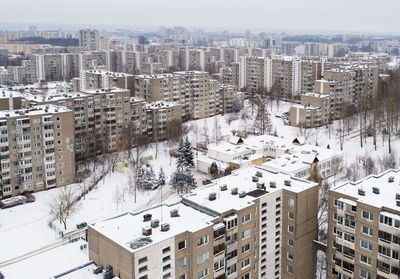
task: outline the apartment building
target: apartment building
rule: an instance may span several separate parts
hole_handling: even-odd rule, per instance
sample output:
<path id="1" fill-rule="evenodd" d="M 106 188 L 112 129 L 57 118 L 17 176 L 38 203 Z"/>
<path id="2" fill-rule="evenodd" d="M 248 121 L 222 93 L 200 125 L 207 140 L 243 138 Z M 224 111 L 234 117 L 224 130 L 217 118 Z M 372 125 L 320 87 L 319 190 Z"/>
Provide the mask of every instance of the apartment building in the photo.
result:
<path id="1" fill-rule="evenodd" d="M 400 277 L 400 174 L 399 170 L 389 170 L 377 175 L 370 175 L 356 182 L 348 182 L 329 191 L 328 235 L 327 256 L 327 278 L 361 278 L 394 279 Z"/>
<path id="2" fill-rule="evenodd" d="M 124 89 L 128 89 L 132 97 L 134 93 L 134 81 L 135 79 L 133 75 L 125 73 L 113 72 L 101 70 L 86 70 L 80 72 L 80 91 L 91 89 L 109 89 L 115 87 Z"/>
<path id="3" fill-rule="evenodd" d="M 135 76 L 135 96 L 145 99 L 148 102 L 160 101 L 173 102 L 181 104 L 182 120 L 207 118 L 216 114 L 218 102 L 217 103 L 218 93 L 217 81 L 210 79 L 207 72 L 190 71 L 188 72 L 174 72 L 173 74 L 151 75 L 153 76 L 141 75 Z"/>
<path id="4" fill-rule="evenodd" d="M 289 112 L 290 122 L 291 126 L 300 126 L 306 128 L 318 127 L 330 123 L 331 117 L 331 112 L 330 95 L 323 94 L 311 92 L 301 95 L 301 104 L 292 105 Z"/>
<path id="5" fill-rule="evenodd" d="M 241 65 L 237 62 L 235 62 L 228 66 L 221 67 L 220 72 L 219 70 L 220 79 L 219 79 L 221 83 L 226 84 L 234 85 L 238 87 L 239 85 L 239 65 Z"/>
<path id="6" fill-rule="evenodd" d="M 67 185 L 73 183 L 75 178 L 74 126 L 73 121 L 73 112 L 67 108 L 51 105 L 46 105 L 28 109 L 4 111 L 0 111 L 0 123 L 1 137 L 0 142 L 1 156 L 0 160 L 1 174 L 1 198 L 19 195 L 24 192 L 34 192 Z"/>
<path id="7" fill-rule="evenodd" d="M 93 51 L 99 50 L 99 32 L 100 31 L 88 28 L 87 28 L 79 31 L 78 36 L 79 41 L 79 45 L 82 46 L 86 47 L 88 50 Z"/>
<path id="8" fill-rule="evenodd" d="M 146 104 L 147 120 L 147 136 L 151 138 L 155 141 L 164 140 L 168 138 L 168 129 L 172 130 L 170 125 L 178 125 L 182 122 L 181 115 L 181 105 L 179 104 L 168 102 L 159 101 L 155 102 Z"/>
<path id="9" fill-rule="evenodd" d="M 317 208 L 318 188 L 316 183 L 292 178 L 287 174 L 268 171 L 260 168 L 246 168 L 214 182 L 207 187 L 194 190 L 192 194 L 184 195 L 181 202 L 173 205 L 162 205 L 135 213 L 127 213 L 90 225 L 88 229 L 89 256 L 95 263 L 112 268 L 112 274 L 121 278 L 198 278 L 242 278 L 312 278 L 315 273 L 315 265 L 309 263 L 316 261 L 313 241 L 317 236 Z"/>

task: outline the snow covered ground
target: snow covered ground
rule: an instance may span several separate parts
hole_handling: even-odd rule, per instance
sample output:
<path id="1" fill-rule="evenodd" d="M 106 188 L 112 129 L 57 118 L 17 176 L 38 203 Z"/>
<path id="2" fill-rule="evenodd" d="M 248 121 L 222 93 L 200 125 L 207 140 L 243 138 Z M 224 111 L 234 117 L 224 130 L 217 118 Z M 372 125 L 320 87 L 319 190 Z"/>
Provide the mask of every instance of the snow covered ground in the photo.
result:
<path id="1" fill-rule="evenodd" d="M 47 225 L 49 219 L 48 204 L 60 189 L 54 189 L 48 191 L 35 193 L 36 202 L 15 207 L 8 209 L 0 210 L 0 267 L 2 262 L 29 252 L 60 240 L 58 232 Z M 81 208 L 67 223 L 70 229 L 76 228 L 76 224 L 83 222 L 90 223 L 124 211 L 134 210 L 156 204 L 161 203 L 160 189 L 152 191 L 138 192 L 136 204 L 134 200 L 134 195 L 129 191 L 130 173 L 126 169 L 123 173 L 118 172 L 110 173 L 90 192 L 86 195 L 85 200 L 81 200 Z M 27 270 L 31 268 L 29 276 L 35 278 L 45 278 L 82 264 L 88 261 L 88 257 L 79 249 L 79 245 L 74 243 L 62 246 L 17 263 L 0 268 L 7 278 L 27 278 Z M 227 122 L 228 116 L 218 116 L 186 123 L 190 128 L 188 136 L 193 146 L 208 139 L 211 143 L 215 137 L 215 123 L 219 128 L 219 136 L 231 136 L 233 130 L 239 131 L 249 127 L 253 124 L 250 116 L 245 122 L 240 116 L 229 124 Z M 382 137 L 378 136 L 378 148 L 375 152 L 372 143 L 372 138 L 367 138 L 366 144 L 361 149 L 358 134 L 349 134 L 344 143 L 344 163 L 348 165 L 367 155 L 375 159 L 382 158 L 387 152 L 387 143 L 382 141 Z M 150 162 L 156 175 L 162 166 L 169 182 L 169 177 L 175 169 L 175 159 L 169 157 L 169 150 L 174 147 L 164 142 L 158 144 L 157 159 L 154 144 L 142 155 L 154 157 Z M 281 102 L 278 109 L 275 103 L 271 111 L 272 130 L 276 130 L 278 136 L 293 138 L 301 135 L 299 128 L 283 125 L 283 119 L 275 117 L 275 114 L 280 114 L 289 110 L 290 103 Z M 336 134 L 337 120 L 331 127 L 330 137 L 327 128 L 312 129 L 307 138 L 308 143 L 313 144 L 317 141 L 319 146 L 325 146 L 329 144 L 331 149 L 340 150 L 339 140 Z M 180 197 L 167 185 L 162 190 L 163 202 L 167 199 L 175 201 Z M 396 137 L 392 143 L 392 147 L 396 154 L 400 154 L 400 140 Z M 205 176 L 201 174 L 195 174 L 200 187 L 201 181 Z M 74 184 L 67 187 L 79 187 Z M 57 261 L 50 260 L 57 257 Z"/>

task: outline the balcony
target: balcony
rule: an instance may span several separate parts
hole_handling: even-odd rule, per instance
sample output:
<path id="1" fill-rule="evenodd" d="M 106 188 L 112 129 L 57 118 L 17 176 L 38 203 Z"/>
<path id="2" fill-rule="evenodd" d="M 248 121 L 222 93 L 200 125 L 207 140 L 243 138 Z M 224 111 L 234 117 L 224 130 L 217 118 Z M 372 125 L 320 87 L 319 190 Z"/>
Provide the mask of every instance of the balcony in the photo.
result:
<path id="1" fill-rule="evenodd" d="M 234 250 L 237 249 L 238 243 L 237 245 L 237 241 L 232 241 L 234 242 L 231 242 L 227 244 L 226 245 L 226 251 L 229 252 Z"/>

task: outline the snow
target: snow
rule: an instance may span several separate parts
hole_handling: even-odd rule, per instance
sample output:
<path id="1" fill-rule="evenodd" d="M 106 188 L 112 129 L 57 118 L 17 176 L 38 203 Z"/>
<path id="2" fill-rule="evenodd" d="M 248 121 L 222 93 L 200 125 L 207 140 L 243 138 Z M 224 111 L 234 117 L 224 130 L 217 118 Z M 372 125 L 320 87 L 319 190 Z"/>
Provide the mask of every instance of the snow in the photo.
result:
<path id="1" fill-rule="evenodd" d="M 122 215 L 110 218 L 92 225 L 91 226 L 92 228 L 131 252 L 139 250 L 143 247 L 150 246 L 184 232 L 187 231 L 196 231 L 209 226 L 213 225 L 211 222 L 215 217 L 206 214 L 192 208 L 181 203 L 170 206 L 165 204 L 142 211 L 134 213 L 126 213 Z M 134 249 L 130 247 L 130 243 L 137 239 L 143 237 L 142 232 L 142 228 L 147 228 L 152 229 L 152 234 L 149 236 L 152 242 L 146 245 Z M 160 223 L 158 227 L 154 228 L 150 227 L 150 221 L 144 222 L 143 217 L 144 214 L 152 214 L 151 220 L 159 220 Z M 176 208 L 178 211 L 179 217 L 171 217 L 170 212 Z M 166 223 L 171 227 L 168 231 L 161 231 L 161 226 Z"/>

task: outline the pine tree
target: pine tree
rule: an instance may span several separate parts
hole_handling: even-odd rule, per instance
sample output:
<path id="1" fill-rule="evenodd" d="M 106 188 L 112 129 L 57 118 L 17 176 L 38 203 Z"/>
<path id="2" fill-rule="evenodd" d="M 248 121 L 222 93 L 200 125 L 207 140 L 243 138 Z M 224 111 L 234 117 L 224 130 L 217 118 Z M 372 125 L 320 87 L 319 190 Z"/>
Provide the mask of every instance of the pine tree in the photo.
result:
<path id="1" fill-rule="evenodd" d="M 194 168 L 194 157 L 192 147 L 190 142 L 186 136 L 186 138 L 184 144 L 184 151 L 185 167 L 188 169 Z"/>
<path id="2" fill-rule="evenodd" d="M 158 175 L 157 183 L 156 181 L 157 188 L 160 187 L 164 186 L 166 182 L 165 174 L 162 168 L 161 167 Z"/>
<path id="3" fill-rule="evenodd" d="M 182 169 L 186 166 L 185 153 L 185 144 L 183 139 L 182 138 L 179 142 L 178 152 L 177 167 L 178 168 Z"/>
<path id="4" fill-rule="evenodd" d="M 146 183 L 147 189 L 155 189 L 156 185 L 156 177 L 152 167 L 149 167 L 146 171 Z"/>
<path id="5" fill-rule="evenodd" d="M 218 167 L 215 161 L 211 164 L 210 169 L 210 173 L 212 178 L 215 179 L 218 177 Z"/>
<path id="6" fill-rule="evenodd" d="M 139 164 L 137 169 L 136 172 L 136 177 L 137 175 L 136 182 L 136 187 L 139 189 L 144 189 L 146 187 L 145 182 L 146 180 L 145 175 L 145 171 L 142 164 Z"/>
<path id="7" fill-rule="evenodd" d="M 172 175 L 171 177 L 170 184 L 172 189 L 176 190 L 178 194 L 180 194 L 184 192 L 185 186 L 185 179 L 184 174 L 181 170 L 177 169 Z"/>
<path id="8" fill-rule="evenodd" d="M 193 175 L 191 171 L 189 170 L 184 174 L 185 182 L 185 187 L 186 193 L 190 192 L 190 190 L 195 189 L 197 186 L 197 184 Z"/>

